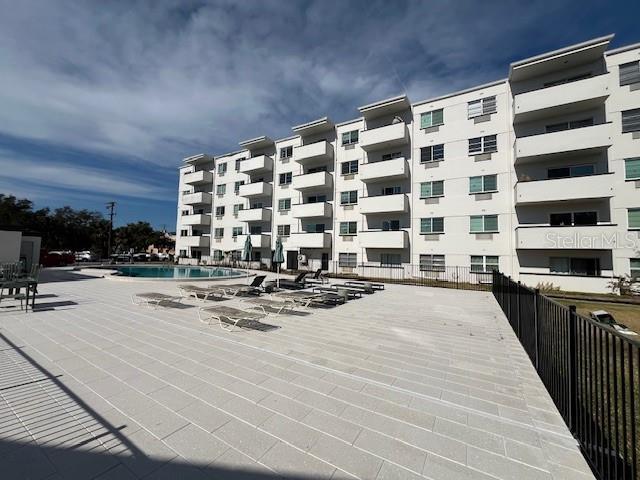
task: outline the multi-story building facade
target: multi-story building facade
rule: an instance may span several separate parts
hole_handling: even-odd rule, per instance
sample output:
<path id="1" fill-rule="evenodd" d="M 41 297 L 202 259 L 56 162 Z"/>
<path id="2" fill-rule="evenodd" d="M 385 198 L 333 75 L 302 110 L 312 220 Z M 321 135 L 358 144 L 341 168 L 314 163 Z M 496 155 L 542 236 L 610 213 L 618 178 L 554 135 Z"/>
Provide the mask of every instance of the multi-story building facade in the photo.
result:
<path id="1" fill-rule="evenodd" d="M 280 235 L 286 251 L 286 267 L 353 272 L 363 264 L 406 268 L 408 272 L 438 272 L 451 265 L 482 273 L 496 268 L 530 285 L 549 283 L 567 290 L 604 292 L 613 276 L 640 274 L 640 44 L 607 51 L 611 35 L 513 63 L 506 79 L 411 104 L 405 95 L 359 107 L 359 118 L 335 124 L 328 117 L 293 127 L 293 136 L 273 142 L 266 136 L 240 143 L 241 151 L 219 156 L 199 155 L 187 158 L 180 171 L 177 250 L 182 257 L 203 260 L 228 258 L 239 254 L 246 234 L 251 234 L 255 261 L 269 262 L 276 238 Z"/>

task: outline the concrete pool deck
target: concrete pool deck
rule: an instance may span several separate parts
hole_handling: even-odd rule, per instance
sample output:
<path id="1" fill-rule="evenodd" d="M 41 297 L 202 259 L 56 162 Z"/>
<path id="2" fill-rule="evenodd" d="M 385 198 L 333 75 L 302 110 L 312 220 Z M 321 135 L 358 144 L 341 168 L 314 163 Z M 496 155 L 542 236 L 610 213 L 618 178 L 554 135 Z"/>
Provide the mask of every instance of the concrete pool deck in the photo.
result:
<path id="1" fill-rule="evenodd" d="M 519 342 L 489 293 L 395 285 L 333 309 L 313 309 L 309 315 L 270 316 L 263 321 L 279 328 L 268 331 L 239 331 L 231 333 L 198 322 L 196 308 L 202 303 L 189 300 L 181 307 L 152 310 L 130 304 L 131 293 L 150 291 L 178 294 L 175 285 L 164 282 L 112 282 L 86 273 L 45 271 L 36 310 L 27 314 L 0 304 L 0 462 L 7 479 L 212 478 L 509 479 L 585 479 L 594 478 Z M 224 305 L 239 305 L 236 299 L 224 301 Z"/>

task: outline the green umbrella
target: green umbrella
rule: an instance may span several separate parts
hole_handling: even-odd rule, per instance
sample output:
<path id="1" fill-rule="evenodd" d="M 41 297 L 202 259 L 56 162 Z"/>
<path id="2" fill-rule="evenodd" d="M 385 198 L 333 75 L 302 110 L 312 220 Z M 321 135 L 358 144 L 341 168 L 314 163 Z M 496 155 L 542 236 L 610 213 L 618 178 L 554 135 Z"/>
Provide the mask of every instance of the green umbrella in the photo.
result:
<path id="1" fill-rule="evenodd" d="M 242 253 L 242 257 L 241 258 L 242 260 L 247 262 L 247 281 L 248 283 L 249 271 L 249 263 L 251 259 L 252 249 L 251 234 L 247 234 Z"/>
<path id="2" fill-rule="evenodd" d="M 284 261 L 283 248 L 282 241 L 279 235 L 276 240 L 275 248 L 273 256 L 272 261 L 277 264 L 277 288 L 279 288 L 279 278 L 280 266 Z"/>

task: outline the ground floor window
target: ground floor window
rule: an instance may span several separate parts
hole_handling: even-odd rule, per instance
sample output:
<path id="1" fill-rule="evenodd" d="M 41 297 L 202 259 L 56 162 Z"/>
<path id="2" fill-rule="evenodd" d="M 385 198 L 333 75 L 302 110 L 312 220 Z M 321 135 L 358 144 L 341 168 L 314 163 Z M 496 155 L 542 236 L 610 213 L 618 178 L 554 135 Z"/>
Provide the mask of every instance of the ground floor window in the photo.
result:
<path id="1" fill-rule="evenodd" d="M 214 250 L 213 253 L 213 260 L 218 261 L 222 260 L 223 256 L 223 252 L 220 250 Z"/>
<path id="2" fill-rule="evenodd" d="M 186 258 L 187 256 L 187 250 L 185 250 L 181 249 L 179 255 L 182 258 Z"/>
<path id="3" fill-rule="evenodd" d="M 348 267 L 353 268 L 357 266 L 357 253 L 339 253 L 339 257 L 338 264 L 341 267 Z"/>
<path id="4" fill-rule="evenodd" d="M 551 273 L 570 275 L 591 276 L 599 276 L 601 272 L 600 267 L 600 263 L 598 258 L 580 258 L 558 257 L 551 257 L 549 263 Z"/>
<path id="5" fill-rule="evenodd" d="M 640 279 L 640 258 L 635 258 L 637 259 L 630 259 L 630 276 L 635 279 Z"/>
<path id="6" fill-rule="evenodd" d="M 380 259 L 381 266 L 396 266 L 401 265 L 401 254 L 391 253 L 385 253 L 381 254 Z"/>
<path id="7" fill-rule="evenodd" d="M 499 256 L 471 256 L 471 262 L 470 264 L 471 272 L 481 273 L 490 272 L 494 270 L 499 270 Z"/>
<path id="8" fill-rule="evenodd" d="M 278 225 L 277 228 L 277 232 L 278 236 L 290 236 L 290 227 L 292 227 L 288 224 L 284 225 Z"/>
<path id="9" fill-rule="evenodd" d="M 420 254 L 419 259 L 420 271 L 445 271 L 445 255 Z"/>

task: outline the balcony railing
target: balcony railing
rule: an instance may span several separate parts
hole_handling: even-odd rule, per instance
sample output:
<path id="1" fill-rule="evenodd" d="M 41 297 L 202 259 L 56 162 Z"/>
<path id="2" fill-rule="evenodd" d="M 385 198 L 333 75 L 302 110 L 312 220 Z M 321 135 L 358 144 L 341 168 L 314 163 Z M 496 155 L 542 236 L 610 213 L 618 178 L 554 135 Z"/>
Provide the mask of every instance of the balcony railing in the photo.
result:
<path id="1" fill-rule="evenodd" d="M 388 160 L 364 163 L 359 166 L 359 177 L 361 181 L 369 183 L 391 180 L 407 178 L 409 174 L 409 168 L 407 160 L 402 157 Z"/>
<path id="2" fill-rule="evenodd" d="M 360 214 L 367 214 L 390 213 L 399 212 L 407 212 L 409 209 L 409 202 L 407 194 L 403 193 L 398 194 L 374 196 L 360 198 L 358 203 Z"/>
<path id="3" fill-rule="evenodd" d="M 313 203 L 296 204 L 292 205 L 292 216 L 295 218 L 330 217 L 332 214 L 332 207 L 330 203 L 326 202 L 317 202 Z"/>
<path id="4" fill-rule="evenodd" d="M 359 142 L 362 149 L 368 152 L 371 151 L 405 145 L 409 143 L 409 135 L 407 126 L 404 122 L 400 122 L 380 127 L 369 129 L 360 132 L 360 137 Z"/>
<path id="5" fill-rule="evenodd" d="M 571 249 L 608 250 L 616 248 L 617 242 L 623 240 L 617 237 L 618 227 L 614 224 L 600 224 L 596 225 L 578 225 L 562 226 L 540 225 L 521 225 L 516 228 L 516 249 Z"/>
<path id="6" fill-rule="evenodd" d="M 516 150 L 517 162 L 528 161 L 533 160 L 555 154 L 576 151 L 581 151 L 596 150 L 606 148 L 612 144 L 610 123 L 604 123 L 595 125 L 549 133 L 538 134 L 524 137 L 520 137 L 516 139 Z"/>
<path id="7" fill-rule="evenodd" d="M 358 232 L 358 242 L 361 248 L 390 249 L 401 249 L 408 248 L 409 244 L 408 237 L 408 232 L 403 230 L 391 230 L 387 231 L 383 230 L 370 230 L 368 231 L 362 231 Z"/>
<path id="8" fill-rule="evenodd" d="M 213 182 L 213 173 L 209 171 L 203 170 L 192 172 L 184 175 L 184 183 L 189 185 L 212 184 Z"/>
<path id="9" fill-rule="evenodd" d="M 256 182 L 240 185 L 238 192 L 240 196 L 247 197 L 270 196 L 272 192 L 272 187 L 270 183 L 264 182 Z"/>
<path id="10" fill-rule="evenodd" d="M 585 200 L 608 198 L 613 196 L 613 173 L 604 173 L 587 176 L 560 178 L 518 182 L 515 188 L 515 193 L 516 205 L 532 204 L 550 202 Z"/>
<path id="11" fill-rule="evenodd" d="M 292 180 L 293 188 L 297 190 L 318 189 L 332 188 L 332 176 L 329 172 L 323 171 L 317 172 L 294 176 Z"/>
<path id="12" fill-rule="evenodd" d="M 298 249 L 307 248 L 318 248 L 322 249 L 331 247 L 331 234 L 327 232 L 299 232 L 297 233 L 291 233 L 289 238 L 288 245 Z"/>
<path id="13" fill-rule="evenodd" d="M 239 169 L 240 173 L 247 173 L 247 174 L 271 170 L 273 167 L 273 161 L 271 157 L 264 155 L 261 155 L 241 161 Z"/>
<path id="14" fill-rule="evenodd" d="M 295 146 L 293 155 L 296 162 L 303 164 L 319 161 L 327 161 L 333 159 L 333 147 L 328 141 L 322 141 L 296 147 Z"/>
<path id="15" fill-rule="evenodd" d="M 212 197 L 210 193 L 204 192 L 195 192 L 197 193 L 184 194 L 182 199 L 182 203 L 186 205 L 207 204 L 212 204 Z"/>
<path id="16" fill-rule="evenodd" d="M 206 214 L 194 214 L 192 215 L 185 215 L 179 218 L 182 225 L 209 225 L 211 222 L 211 216 Z"/>
<path id="17" fill-rule="evenodd" d="M 271 210 L 267 208 L 254 208 L 250 209 L 244 209 L 238 211 L 238 220 L 245 222 L 266 222 L 270 221 L 271 217 Z"/>

